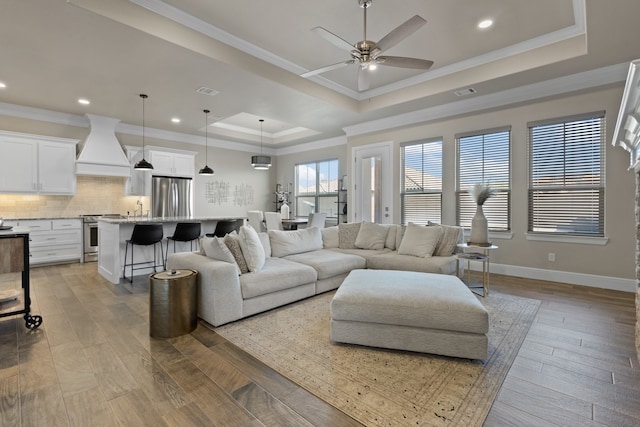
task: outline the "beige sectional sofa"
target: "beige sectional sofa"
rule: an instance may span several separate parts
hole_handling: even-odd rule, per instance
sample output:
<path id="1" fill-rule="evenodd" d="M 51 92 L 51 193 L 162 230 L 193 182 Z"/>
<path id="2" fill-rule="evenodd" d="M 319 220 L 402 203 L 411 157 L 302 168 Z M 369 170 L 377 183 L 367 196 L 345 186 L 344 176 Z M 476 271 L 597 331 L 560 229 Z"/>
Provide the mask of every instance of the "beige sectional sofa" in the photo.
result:
<path id="1" fill-rule="evenodd" d="M 315 227 L 293 231 L 273 231 L 258 233 L 250 226 L 243 226 L 238 234 L 231 234 L 221 238 L 202 238 L 200 252 L 177 253 L 169 255 L 167 265 L 168 269 L 192 269 L 198 271 L 198 316 L 215 327 L 289 303 L 337 288 L 352 270 L 367 268 L 372 269 L 401 270 L 454 275 L 456 268 L 456 244 L 463 241 L 460 227 L 432 225 L 384 225 L 364 222 L 342 224 L 320 230 Z"/>

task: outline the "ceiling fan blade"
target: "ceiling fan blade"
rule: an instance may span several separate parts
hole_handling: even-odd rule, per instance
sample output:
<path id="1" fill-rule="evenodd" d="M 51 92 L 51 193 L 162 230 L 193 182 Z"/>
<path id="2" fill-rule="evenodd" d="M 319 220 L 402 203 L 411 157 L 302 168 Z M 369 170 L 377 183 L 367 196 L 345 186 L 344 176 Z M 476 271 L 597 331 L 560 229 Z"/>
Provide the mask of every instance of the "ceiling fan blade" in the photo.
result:
<path id="1" fill-rule="evenodd" d="M 377 64 L 388 66 L 417 69 L 427 70 L 433 65 L 433 61 L 414 58 L 404 57 L 386 56 L 382 56 L 375 59 Z"/>
<path id="2" fill-rule="evenodd" d="M 380 40 L 376 45 L 380 53 L 394 46 L 412 34 L 427 22 L 423 18 L 418 15 L 416 15 L 411 18 L 393 30 Z"/>
<path id="3" fill-rule="evenodd" d="M 369 89 L 370 85 L 369 76 L 369 71 L 361 67 L 359 67 L 358 70 L 358 90 L 360 91 L 364 91 Z"/>
<path id="4" fill-rule="evenodd" d="M 318 69 L 312 70 L 302 74 L 300 74 L 300 76 L 305 78 L 309 77 L 326 72 L 336 69 L 355 63 L 355 60 L 351 60 L 345 61 L 338 63 L 326 66 Z"/>
<path id="5" fill-rule="evenodd" d="M 331 43 L 341 49 L 346 50 L 350 52 L 356 48 L 351 44 L 346 41 L 338 36 L 323 28 L 318 26 L 310 30 Z"/>

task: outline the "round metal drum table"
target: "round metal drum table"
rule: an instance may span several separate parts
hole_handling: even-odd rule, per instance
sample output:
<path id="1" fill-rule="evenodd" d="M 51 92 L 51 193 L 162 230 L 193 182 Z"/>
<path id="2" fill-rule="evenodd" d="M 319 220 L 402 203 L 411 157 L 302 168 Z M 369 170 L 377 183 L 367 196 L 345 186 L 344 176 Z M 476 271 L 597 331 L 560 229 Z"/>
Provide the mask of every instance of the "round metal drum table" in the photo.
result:
<path id="1" fill-rule="evenodd" d="M 197 291 L 196 282 L 197 272 L 193 270 L 169 270 L 149 275 L 149 310 L 150 336 L 156 338 L 168 338 L 193 332 L 197 325 Z"/>

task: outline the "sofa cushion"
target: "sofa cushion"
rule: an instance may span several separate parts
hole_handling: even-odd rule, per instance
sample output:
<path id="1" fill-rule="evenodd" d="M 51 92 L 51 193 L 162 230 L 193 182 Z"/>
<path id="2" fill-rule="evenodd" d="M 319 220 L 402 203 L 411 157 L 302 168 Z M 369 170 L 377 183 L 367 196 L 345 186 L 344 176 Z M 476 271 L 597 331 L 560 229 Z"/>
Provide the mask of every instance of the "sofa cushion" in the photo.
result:
<path id="1" fill-rule="evenodd" d="M 440 226 L 442 230 L 440 237 L 433 252 L 433 256 L 450 256 L 457 250 L 457 244 L 463 242 L 463 232 L 462 227 L 445 225 L 440 225 L 429 221 L 428 226 Z"/>
<path id="2" fill-rule="evenodd" d="M 401 255 L 396 252 L 387 252 L 385 253 L 379 253 L 367 258 L 367 268 L 385 270 L 393 270 L 412 271 L 429 273 L 448 274 L 454 274 L 456 270 L 456 256 L 442 257 L 432 257 L 426 258 L 409 255 Z"/>
<path id="3" fill-rule="evenodd" d="M 249 270 L 251 272 L 257 272 L 261 270 L 264 265 L 266 257 L 263 247 L 257 232 L 252 226 L 244 225 L 240 227 L 239 234 L 239 240 L 241 248 Z"/>
<path id="4" fill-rule="evenodd" d="M 271 249 L 270 240 L 267 232 L 262 232 L 258 233 L 259 238 L 265 253 L 265 258 L 268 258 L 272 256 L 271 253 Z"/>
<path id="5" fill-rule="evenodd" d="M 339 229 L 339 248 L 344 249 L 355 249 L 356 247 L 355 242 L 359 231 L 361 226 L 360 222 L 355 223 L 341 223 L 338 225 Z"/>
<path id="6" fill-rule="evenodd" d="M 431 257 L 433 253 L 442 231 L 440 227 L 428 227 L 412 223 L 409 223 L 401 243 L 398 249 L 398 254 L 405 255 L 410 255 L 418 257 Z"/>
<path id="7" fill-rule="evenodd" d="M 405 233 L 406 227 L 405 225 L 397 225 L 396 231 L 395 248 L 396 251 L 399 248 Z"/>
<path id="8" fill-rule="evenodd" d="M 356 255 L 361 257 L 367 260 L 372 257 L 382 253 L 387 253 L 392 251 L 386 247 L 380 251 L 376 251 L 364 249 L 348 249 L 332 248 L 330 250 L 346 254 Z"/>
<path id="9" fill-rule="evenodd" d="M 339 248 L 339 226 L 332 226 L 321 229 L 321 233 L 323 242 L 323 248 Z"/>
<path id="10" fill-rule="evenodd" d="M 362 222 L 355 241 L 355 246 L 362 249 L 381 250 L 384 248 L 388 231 L 388 227 L 384 225 L 368 222 Z"/>
<path id="11" fill-rule="evenodd" d="M 233 255 L 225 243 L 223 238 L 215 237 L 204 237 L 200 239 L 201 250 L 207 257 L 225 262 L 232 263 L 236 267 L 238 274 L 241 274 L 240 269 Z"/>
<path id="12" fill-rule="evenodd" d="M 323 249 L 315 251 L 287 256 L 285 259 L 311 266 L 316 270 L 318 280 L 329 278 L 347 273 L 354 269 L 361 269 L 366 267 L 366 260 L 360 256 L 344 253 L 337 252 L 330 249 Z"/>
<path id="13" fill-rule="evenodd" d="M 322 249 L 323 242 L 320 230 L 316 227 L 311 227 L 303 229 L 291 231 L 271 230 L 268 231 L 270 240 L 272 257 L 283 257 L 289 255 L 317 250 Z"/>
<path id="14" fill-rule="evenodd" d="M 245 274 L 239 277 L 241 290 L 243 299 L 247 299 L 283 290 L 297 287 L 304 284 L 315 283 L 317 279 L 317 271 L 310 266 L 280 258 L 272 257 L 267 259 L 261 271 L 255 273 Z"/>
<path id="15" fill-rule="evenodd" d="M 224 238 L 224 242 L 227 246 L 232 254 L 240 270 L 240 274 L 248 273 L 249 270 L 240 246 L 239 237 L 235 229 L 232 233 L 228 233 Z"/>

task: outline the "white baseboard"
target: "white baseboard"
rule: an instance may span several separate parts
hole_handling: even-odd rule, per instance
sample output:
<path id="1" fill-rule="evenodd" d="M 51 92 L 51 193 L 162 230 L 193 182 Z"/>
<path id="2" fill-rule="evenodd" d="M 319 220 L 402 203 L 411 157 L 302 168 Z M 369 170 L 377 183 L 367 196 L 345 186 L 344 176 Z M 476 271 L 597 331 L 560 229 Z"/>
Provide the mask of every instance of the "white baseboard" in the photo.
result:
<path id="1" fill-rule="evenodd" d="M 637 289 L 637 281 L 634 279 L 628 279 L 561 271 L 541 269 L 491 263 L 490 268 L 490 273 L 519 277 L 564 283 L 583 286 L 607 289 L 628 292 L 636 293 Z M 472 263 L 471 268 L 472 271 L 481 271 L 481 263 Z"/>

